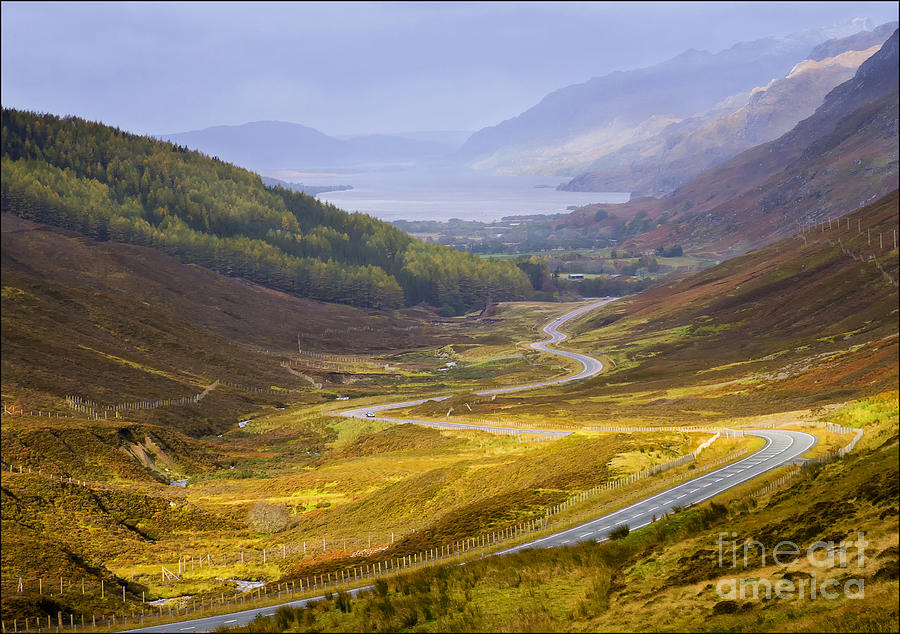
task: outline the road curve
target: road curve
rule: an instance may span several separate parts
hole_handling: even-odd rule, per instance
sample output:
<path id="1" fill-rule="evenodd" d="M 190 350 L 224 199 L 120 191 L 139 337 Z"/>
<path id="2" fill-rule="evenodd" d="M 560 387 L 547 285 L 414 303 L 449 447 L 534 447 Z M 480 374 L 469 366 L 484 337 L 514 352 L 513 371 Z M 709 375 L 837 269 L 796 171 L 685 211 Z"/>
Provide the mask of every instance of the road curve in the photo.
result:
<path id="1" fill-rule="evenodd" d="M 548 347 L 563 341 L 569 337 L 559 329 L 562 325 L 575 319 L 590 311 L 612 302 L 618 298 L 605 298 L 577 308 L 555 319 L 541 329 L 547 335 L 547 339 L 529 344 L 532 349 L 578 361 L 582 366 L 581 371 L 561 378 L 515 386 L 480 391 L 474 394 L 481 396 L 513 392 L 557 385 L 592 377 L 603 371 L 604 365 L 599 359 L 580 353 Z M 345 417 L 365 418 L 395 423 L 409 423 L 433 427 L 453 429 L 480 430 L 497 433 L 498 429 L 510 433 L 557 436 L 568 436 L 572 431 L 561 431 L 534 429 L 509 428 L 471 424 L 376 416 L 370 417 L 366 414 L 420 405 L 428 401 L 444 401 L 452 395 L 443 395 L 415 400 L 359 407 L 341 411 L 335 414 Z"/>
<path id="2" fill-rule="evenodd" d="M 492 553 L 496 555 L 506 554 L 525 549 L 564 546 L 586 541 L 604 541 L 609 538 L 609 533 L 619 526 L 626 525 L 632 530 L 641 528 L 679 507 L 697 504 L 799 457 L 817 442 L 816 436 L 803 432 L 780 430 L 744 432 L 766 439 L 766 445 L 760 450 L 741 460 L 673 487 L 602 517 L 530 542 Z"/>

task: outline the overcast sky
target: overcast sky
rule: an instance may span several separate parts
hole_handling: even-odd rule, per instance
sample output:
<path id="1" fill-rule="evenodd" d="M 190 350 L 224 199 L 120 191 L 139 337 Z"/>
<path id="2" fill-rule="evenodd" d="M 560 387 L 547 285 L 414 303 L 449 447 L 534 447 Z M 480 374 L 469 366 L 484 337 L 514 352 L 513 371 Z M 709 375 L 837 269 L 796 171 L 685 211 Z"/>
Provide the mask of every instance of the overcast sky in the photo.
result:
<path id="1" fill-rule="evenodd" d="M 139 133 L 167 133 L 260 120 L 301 122 L 331 135 L 435 130 L 475 130 L 519 114 L 554 89 L 614 71 L 650 65 L 692 48 L 716 52 L 739 42 L 831 25 L 857 17 L 869 18 L 874 26 L 897 18 L 896 2 L 698 3 L 405 3 L 77 3 L 2 2 L 2 102 L 4 106 L 86 117 Z"/>

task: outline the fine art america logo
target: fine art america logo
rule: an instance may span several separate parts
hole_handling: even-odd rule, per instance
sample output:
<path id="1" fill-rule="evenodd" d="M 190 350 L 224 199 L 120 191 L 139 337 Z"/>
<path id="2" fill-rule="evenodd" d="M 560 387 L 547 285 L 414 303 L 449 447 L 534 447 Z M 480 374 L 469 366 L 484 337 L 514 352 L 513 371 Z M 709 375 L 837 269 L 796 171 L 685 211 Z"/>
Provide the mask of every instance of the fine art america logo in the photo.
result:
<path id="1" fill-rule="evenodd" d="M 788 574 L 774 581 L 763 578 L 723 578 L 718 581 L 716 591 L 719 597 L 727 600 L 773 598 L 785 599 L 796 596 L 800 599 L 837 599 L 842 596 L 853 599 L 864 598 L 864 578 L 851 578 L 845 573 L 836 578 L 829 576 L 829 572 L 838 569 L 847 569 L 852 565 L 861 570 L 865 563 L 865 550 L 868 545 L 864 532 L 859 532 L 856 540 L 828 541 L 817 541 L 808 546 L 805 550 L 793 541 L 778 541 L 770 551 L 765 544 L 755 540 L 737 539 L 738 533 L 721 532 L 718 537 L 718 567 L 723 568 L 760 568 L 775 564 L 785 569 L 805 557 L 814 570 L 808 576 Z M 848 556 L 848 549 L 856 549 L 855 556 Z"/>

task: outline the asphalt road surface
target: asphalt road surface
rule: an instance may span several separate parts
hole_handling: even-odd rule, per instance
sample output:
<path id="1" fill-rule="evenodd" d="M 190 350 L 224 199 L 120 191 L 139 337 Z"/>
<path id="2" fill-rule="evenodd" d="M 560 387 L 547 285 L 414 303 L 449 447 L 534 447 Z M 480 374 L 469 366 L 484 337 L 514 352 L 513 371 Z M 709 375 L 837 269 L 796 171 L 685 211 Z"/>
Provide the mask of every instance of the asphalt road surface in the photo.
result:
<path id="1" fill-rule="evenodd" d="M 767 441 L 763 449 L 727 466 L 685 482 L 605 516 L 543 538 L 494 553 L 498 555 L 510 553 L 529 548 L 557 547 L 588 541 L 604 541 L 609 538 L 609 533 L 620 526 L 627 525 L 631 531 L 646 526 L 678 506 L 683 507 L 702 502 L 729 489 L 799 457 L 814 445 L 817 440 L 815 436 L 803 432 L 780 430 L 744 432 L 762 437 Z"/>

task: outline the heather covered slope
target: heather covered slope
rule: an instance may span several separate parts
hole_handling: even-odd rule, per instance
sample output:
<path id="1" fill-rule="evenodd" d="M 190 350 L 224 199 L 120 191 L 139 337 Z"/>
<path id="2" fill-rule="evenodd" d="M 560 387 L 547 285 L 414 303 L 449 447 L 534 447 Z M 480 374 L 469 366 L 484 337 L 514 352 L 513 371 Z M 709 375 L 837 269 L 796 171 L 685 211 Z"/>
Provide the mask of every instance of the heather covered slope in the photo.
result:
<path id="1" fill-rule="evenodd" d="M 795 236 L 679 280 L 660 285 L 609 304 L 572 325 L 571 348 L 609 359 L 611 370 L 589 380 L 558 387 L 553 390 L 468 400 L 477 417 L 531 421 L 535 424 L 550 417 L 578 425 L 714 424 L 752 416 L 818 407 L 898 388 L 898 259 L 890 236 L 898 221 L 898 196 L 896 192 L 841 219 L 840 227 Z M 888 239 L 879 243 L 879 232 Z"/>
<path id="2" fill-rule="evenodd" d="M 844 214 L 897 188 L 898 35 L 896 31 L 883 47 L 860 66 L 855 76 L 832 90 L 815 113 L 778 139 L 753 148 L 701 174 L 662 199 L 643 198 L 621 205 L 586 206 L 561 222 L 599 235 L 617 233 L 619 238 L 637 237 L 628 245 L 641 249 L 663 245 L 680 244 L 687 248 L 731 255 L 748 251 L 796 231 L 801 226 Z M 595 220 L 599 207 L 610 215 L 601 222 Z"/>
<path id="3" fill-rule="evenodd" d="M 296 349 L 299 337 L 306 348 L 322 352 L 361 353 L 421 345 L 433 338 L 421 335 L 423 322 L 410 314 L 388 313 L 308 300 L 182 263 L 151 248 L 99 241 L 3 214 L 2 235 L 2 366 L 4 404 L 19 400 L 24 409 L 71 413 L 62 401 L 70 393 L 107 405 L 136 400 L 170 399 L 196 395 L 218 379 L 258 388 L 280 387 L 288 390 L 281 399 L 222 387 L 212 391 L 201 404 L 140 411 L 138 418 L 195 434 L 208 433 L 232 426 L 239 415 L 281 400 L 323 399 L 321 395 L 309 395 L 310 383 L 287 372 L 278 362 Z"/>
<path id="4" fill-rule="evenodd" d="M 584 385 L 567 388 L 567 399 L 584 398 L 594 403 L 579 408 L 581 415 L 593 408 L 626 416 L 718 417 L 782 411 L 827 404 L 898 388 L 898 252 L 890 237 L 898 222 L 898 191 L 841 219 L 823 232 L 820 226 L 676 282 L 653 288 L 613 305 L 579 324 L 572 344 L 610 355 L 617 369 Z M 638 384 L 643 395 L 618 402 L 617 394 L 631 394 Z M 889 240 L 878 241 L 879 232 Z"/>
<path id="5" fill-rule="evenodd" d="M 863 429 L 863 437 L 848 456 L 803 470 L 783 468 L 747 482 L 704 503 L 659 517 L 653 524 L 606 543 L 584 542 L 568 547 L 526 550 L 458 565 L 425 568 L 379 582 L 356 598 L 337 593 L 304 609 L 284 609 L 239 631 L 647 631 L 895 631 L 897 627 L 898 249 L 870 243 L 864 226 L 883 233 L 898 221 L 897 191 L 825 229 L 798 235 L 678 281 L 611 304 L 575 324 L 571 347 L 607 355 L 613 370 L 579 384 L 479 401 L 466 396 L 476 415 L 508 420 L 564 420 L 568 424 L 698 424 L 714 422 L 748 426 L 832 422 Z M 862 532 L 867 543 L 862 559 L 850 547 L 847 565 L 802 559 L 761 560 L 756 544 L 741 568 L 742 541 L 758 539 L 769 551 L 781 540 L 795 541 L 804 551 L 817 541 L 857 540 Z M 797 584 L 812 579 L 862 579 L 864 593 L 839 592 L 832 598 L 798 596 Z M 764 586 L 730 598 L 727 589 L 763 580 L 794 582 L 794 593 L 768 600 Z M 737 565 L 720 565 L 716 545 L 723 534 L 737 543 Z"/>
<path id="6" fill-rule="evenodd" d="M 525 550 L 508 556 L 421 570 L 379 583 L 355 597 L 337 593 L 304 609 L 282 608 L 273 616 L 227 631 L 246 632 L 448 631 L 471 632 L 888 632 L 898 631 L 897 537 L 898 453 L 896 392 L 853 404 L 826 418 L 865 429 L 864 439 L 852 454 L 834 463 L 801 471 L 785 485 L 765 493 L 764 486 L 774 478 L 751 481 L 700 506 L 683 509 L 617 541 L 598 544 L 589 541 L 563 548 Z M 772 564 L 772 549 L 781 540 L 795 541 L 804 551 L 816 541 L 858 540 L 862 531 L 868 543 L 862 560 L 850 545 L 846 568 L 829 564 L 814 566 L 804 557 L 781 558 L 782 566 Z M 815 578 L 841 580 L 831 597 L 800 595 L 798 586 Z M 730 566 L 731 544 L 722 545 L 724 565 L 718 565 L 720 535 L 737 537 L 736 567 Z M 792 582 L 794 590 L 768 599 L 762 579 L 768 584 Z M 755 543 L 745 567 L 742 558 L 743 540 L 758 540 L 768 550 L 764 562 Z M 730 600 L 715 590 L 727 590 L 732 580 L 746 580 L 745 593 Z M 841 586 L 846 578 L 862 579 L 863 594 L 843 593 Z"/>

